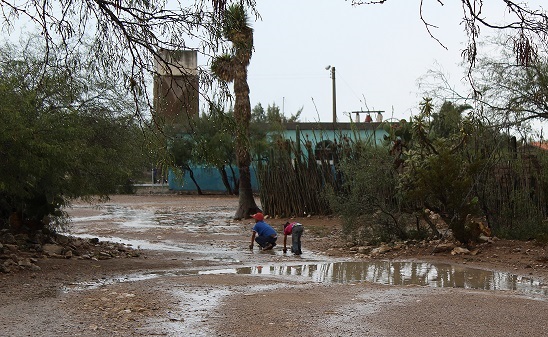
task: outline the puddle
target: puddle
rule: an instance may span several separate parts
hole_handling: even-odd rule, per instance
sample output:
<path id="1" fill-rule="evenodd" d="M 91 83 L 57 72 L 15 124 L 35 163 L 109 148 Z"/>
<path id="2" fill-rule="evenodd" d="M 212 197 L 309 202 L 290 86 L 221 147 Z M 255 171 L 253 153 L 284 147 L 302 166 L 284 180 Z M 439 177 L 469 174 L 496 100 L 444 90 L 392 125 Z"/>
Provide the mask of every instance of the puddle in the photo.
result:
<path id="1" fill-rule="evenodd" d="M 112 278 L 104 278 L 95 281 L 71 284 L 66 287 L 64 291 L 92 289 L 116 283 L 141 281 L 164 277 L 199 275 L 209 275 L 236 274 L 281 277 L 285 279 L 289 279 L 322 283 L 354 283 L 367 282 L 387 285 L 408 286 L 413 285 L 446 288 L 457 288 L 499 291 L 513 291 L 532 296 L 548 296 L 548 286 L 534 279 L 509 273 L 456 266 L 445 264 L 432 264 L 424 262 L 404 262 L 374 261 L 372 262 L 348 262 L 310 263 L 295 265 L 277 265 L 244 267 L 209 270 L 171 270 L 139 273 Z"/>
<path id="2" fill-rule="evenodd" d="M 66 293 L 73 291 L 77 291 L 97 289 L 106 286 L 119 283 L 143 281 L 153 279 L 158 277 L 161 275 L 154 273 L 142 273 L 140 274 L 135 274 L 117 277 L 107 277 L 99 279 L 92 281 L 80 282 L 67 284 L 61 288 L 61 292 Z"/>
<path id="3" fill-rule="evenodd" d="M 312 254 L 306 256 L 306 260 L 301 262 L 292 261 L 283 263 L 284 256 L 281 251 L 259 252 L 242 251 L 232 244 L 222 247 L 215 245 L 210 246 L 203 243 L 199 245 L 163 239 L 149 241 L 111 237 L 102 237 L 80 232 L 72 235 L 84 238 L 98 238 L 102 241 L 108 241 L 122 243 L 138 249 L 185 252 L 195 254 L 197 259 L 234 264 L 247 259 L 244 254 L 256 254 L 273 255 L 269 265 L 248 267 L 227 268 L 214 270 L 174 271 L 133 275 L 115 279 L 103 280 L 90 284 L 81 284 L 82 289 L 103 285 L 109 282 L 130 282 L 171 275 L 181 276 L 203 274 L 245 274 L 296 279 L 313 282 L 336 283 L 351 283 L 368 282 L 404 286 L 411 285 L 435 287 L 512 291 L 533 295 L 548 295 L 548 287 L 534 279 L 509 273 L 470 268 L 445 264 L 436 264 L 417 262 L 398 262 L 384 261 L 362 262 L 325 262 L 325 257 L 317 257 Z M 241 235 L 240 225 L 232 225 L 227 221 L 232 213 L 223 208 L 195 212 L 187 212 L 181 207 L 171 207 L 166 205 L 157 210 L 145 209 L 135 209 L 120 205 L 105 205 L 97 215 L 72 218 L 76 225 L 81 225 L 80 231 L 86 231 L 86 224 L 106 221 L 117 226 L 113 230 L 119 230 L 126 236 L 132 236 L 133 232 L 147 231 L 155 228 L 166 229 L 175 229 L 177 233 L 199 233 Z M 260 256 L 262 260 L 270 256 Z"/>
<path id="4" fill-rule="evenodd" d="M 116 243 L 125 245 L 132 248 L 139 249 L 165 251 L 190 252 L 198 251 L 198 245 L 194 248 L 189 244 L 170 244 L 163 242 L 153 242 L 145 240 L 133 239 L 127 239 L 116 237 L 111 236 L 107 237 L 85 234 L 72 234 L 68 233 L 72 236 L 84 239 L 90 239 L 95 238 L 99 240 L 99 241 Z"/>
<path id="5" fill-rule="evenodd" d="M 145 240 L 131 239 L 127 239 L 116 237 L 107 237 L 85 234 L 69 234 L 73 236 L 84 239 L 90 239 L 94 238 L 104 242 L 118 243 L 136 249 L 160 251 L 181 252 L 190 253 L 202 256 L 201 260 L 235 263 L 241 262 L 238 258 L 234 257 L 231 250 L 228 248 L 219 247 L 169 241 L 165 240 L 161 242 L 153 242 Z"/>
<path id="6" fill-rule="evenodd" d="M 73 216 L 71 219 L 74 226 L 64 234 L 85 239 L 97 238 L 101 241 L 123 244 L 133 248 L 146 250 L 189 253 L 198 255 L 196 259 L 229 263 L 235 263 L 239 262 L 251 253 L 274 256 L 276 258 L 281 258 L 288 255 L 278 249 L 264 252 L 256 250 L 252 251 L 245 249 L 235 249 L 239 242 L 224 238 L 222 242 L 212 240 L 208 243 L 194 244 L 185 242 L 183 237 L 182 241 L 168 239 L 173 232 L 181 237 L 185 234 L 201 235 L 199 234 L 230 236 L 238 236 L 238 240 L 243 239 L 247 248 L 247 240 L 251 227 L 242 237 L 242 229 L 240 224 L 230 222 L 232 212 L 228 211 L 224 208 L 211 208 L 206 211 L 196 211 L 188 212 L 179 207 L 164 207 L 156 210 L 145 208 L 132 208 L 128 206 L 107 204 L 98 209 L 92 206 L 79 206 L 74 209 L 91 210 L 80 216 Z M 308 251 L 305 258 L 310 261 L 321 259 L 317 255 Z M 151 233 L 150 236 L 156 239 L 145 240 L 132 238 L 138 235 L 143 238 L 143 233 Z M 96 234 L 89 234 L 90 226 Z M 108 235 L 112 233 L 123 237 Z M 93 212 L 98 214 L 89 214 Z"/>
<path id="7" fill-rule="evenodd" d="M 315 282 L 336 283 L 348 283 L 369 282 L 390 285 L 406 286 L 411 285 L 450 288 L 459 288 L 485 290 L 496 290 L 515 291 L 526 294 L 535 295 L 548 295 L 548 286 L 534 279 L 509 273 L 470 268 L 445 264 L 435 264 L 416 262 L 403 262 L 376 261 L 372 262 L 341 262 L 288 265 L 279 265 L 244 267 L 232 269 L 228 268 L 216 270 L 200 271 L 199 274 L 241 274 L 279 276 L 298 278 Z"/>
<path id="8" fill-rule="evenodd" d="M 102 209 L 100 214 L 90 216 L 74 217 L 71 219 L 74 224 L 82 224 L 86 223 L 107 221 L 112 224 L 136 231 L 157 228 L 172 228 L 184 231 L 190 233 L 220 233 L 227 234 L 237 231 L 238 227 L 227 224 L 225 220 L 230 218 L 231 213 L 226 211 L 216 210 L 195 212 L 188 212 L 178 209 L 160 209 L 156 210 L 146 209 L 135 209 L 119 205 L 106 205 Z"/>

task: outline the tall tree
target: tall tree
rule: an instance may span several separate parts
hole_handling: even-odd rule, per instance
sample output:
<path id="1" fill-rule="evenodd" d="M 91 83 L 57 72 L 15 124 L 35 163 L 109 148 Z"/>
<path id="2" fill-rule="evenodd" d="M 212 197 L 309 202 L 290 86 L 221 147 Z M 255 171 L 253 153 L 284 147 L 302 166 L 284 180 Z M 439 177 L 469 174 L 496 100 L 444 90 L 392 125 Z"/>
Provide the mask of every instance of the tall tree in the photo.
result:
<path id="1" fill-rule="evenodd" d="M 219 34 L 216 23 L 225 13 L 228 0 L 171 1 L 157 0 L 136 1 L 132 0 L 117 0 L 113 1 L 99 0 L 37 0 L 33 1 L 9 0 L 0 0 L 0 27 L 10 35 L 23 22 L 27 30 L 39 33 L 45 43 L 46 53 L 62 50 L 71 51 L 83 41 L 88 41 L 92 47 L 88 52 L 99 68 L 106 69 L 110 72 L 111 76 L 118 75 L 122 77 L 136 98 L 147 94 L 149 85 L 148 76 L 157 72 L 157 64 L 168 71 L 185 72 L 182 66 L 160 53 L 161 49 L 176 50 L 195 49 L 209 56 L 218 46 Z M 207 71 L 199 71 L 200 85 L 209 86 L 211 82 Z M 253 9 L 255 5 L 255 0 L 242 0 L 241 2 Z M 149 110 L 136 109 L 136 113 L 145 117 Z M 58 65 L 70 70 L 71 64 L 65 63 Z M 150 98 L 148 104 L 153 105 Z"/>
<path id="2" fill-rule="evenodd" d="M 235 95 L 234 114 L 236 122 L 236 155 L 239 172 L 239 204 L 234 218 L 247 218 L 258 210 L 252 191 L 250 165 L 251 161 L 249 139 L 249 127 L 251 116 L 251 107 L 249 95 L 250 90 L 247 81 L 247 69 L 253 52 L 253 30 L 250 26 L 244 5 L 240 4 L 231 4 L 225 12 L 222 31 L 225 38 L 232 43 L 231 52 L 217 57 L 212 62 L 211 70 L 221 80 L 227 82 L 233 82 Z"/>
<path id="3" fill-rule="evenodd" d="M 477 65 L 472 71 L 472 75 L 477 95 L 472 95 L 457 91 L 441 71 L 434 71 L 429 73 L 428 80 L 433 89 L 427 94 L 435 96 L 437 101 L 442 101 L 449 96 L 454 101 L 474 104 L 474 117 L 483 122 L 481 123 L 497 129 L 512 130 L 521 132 L 524 136 L 531 133 L 531 122 L 543 122 L 548 120 L 548 59 L 547 55 L 548 45 L 540 48 L 538 57 L 527 65 L 518 64 L 515 59 L 513 46 L 507 42 L 512 38 L 503 33 L 486 43 L 491 53 L 478 58 Z M 449 103 L 445 102 L 444 107 Z"/>
<path id="4" fill-rule="evenodd" d="M 3 219 L 14 209 L 22 214 L 23 219 L 41 221 L 45 215 L 62 216 L 61 208 L 72 199 L 81 197 L 104 196 L 117 192 L 144 168 L 144 152 L 140 146 L 145 143 L 138 121 L 134 118 L 130 94 L 109 80 L 108 76 L 102 77 L 80 63 L 80 55 L 61 55 L 50 52 L 47 66 L 43 62 L 43 51 L 35 39 L 31 39 L 23 49 L 8 45 L 0 51 L 0 155 L 0 214 Z M 66 63 L 73 65 L 70 70 L 59 65 Z M 44 73 L 40 78 L 33 75 L 40 72 Z"/>

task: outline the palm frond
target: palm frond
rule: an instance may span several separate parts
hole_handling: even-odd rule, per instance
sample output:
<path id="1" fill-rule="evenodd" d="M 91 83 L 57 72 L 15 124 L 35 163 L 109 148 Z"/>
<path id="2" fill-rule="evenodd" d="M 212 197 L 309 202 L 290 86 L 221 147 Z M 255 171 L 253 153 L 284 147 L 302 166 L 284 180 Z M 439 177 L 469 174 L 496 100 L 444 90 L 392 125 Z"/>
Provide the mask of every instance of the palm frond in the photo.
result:
<path id="1" fill-rule="evenodd" d="M 234 59 L 230 54 L 225 54 L 215 58 L 212 62 L 211 69 L 214 75 L 220 79 L 225 82 L 232 82 L 234 79 L 234 74 L 233 67 Z"/>

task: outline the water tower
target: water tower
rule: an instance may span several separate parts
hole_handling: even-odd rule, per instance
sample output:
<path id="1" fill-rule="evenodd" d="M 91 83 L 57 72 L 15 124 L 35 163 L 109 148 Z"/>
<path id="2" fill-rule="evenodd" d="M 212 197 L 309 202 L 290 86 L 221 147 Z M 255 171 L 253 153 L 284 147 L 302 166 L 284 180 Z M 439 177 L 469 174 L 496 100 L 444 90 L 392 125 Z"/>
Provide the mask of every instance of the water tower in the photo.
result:
<path id="1" fill-rule="evenodd" d="M 154 79 L 154 105 L 155 115 L 159 120 L 172 125 L 186 125 L 189 119 L 199 116 L 199 79 L 197 69 L 197 51 L 193 50 L 172 50 L 160 49 L 161 60 L 156 58 L 155 68 L 156 72 Z"/>

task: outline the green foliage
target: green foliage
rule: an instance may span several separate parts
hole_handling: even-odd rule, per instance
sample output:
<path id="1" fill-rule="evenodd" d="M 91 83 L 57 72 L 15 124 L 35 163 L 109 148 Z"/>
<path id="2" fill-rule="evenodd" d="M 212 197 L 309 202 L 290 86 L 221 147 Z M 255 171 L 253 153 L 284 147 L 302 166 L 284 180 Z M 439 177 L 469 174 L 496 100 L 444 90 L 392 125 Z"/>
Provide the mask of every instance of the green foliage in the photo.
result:
<path id="1" fill-rule="evenodd" d="M 445 102 L 437 113 L 431 99 L 426 97 L 420 105 L 421 113 L 410 123 L 402 121 L 397 125 L 385 125 L 389 133 L 385 139 L 391 146 L 391 153 L 394 158 L 394 166 L 400 174 L 397 179 L 397 190 L 402 199 L 402 212 L 409 214 L 417 214 L 419 220 L 426 222 L 430 227 L 433 235 L 438 235 L 437 228 L 425 217 L 424 209 L 436 211 L 448 223 L 456 238 L 464 242 L 468 241 L 468 234 L 465 226 L 467 214 L 478 214 L 479 210 L 474 200 L 474 178 L 478 172 L 480 163 L 466 154 L 465 147 L 470 132 L 469 121 L 462 118 L 462 113 L 471 108 L 466 105 L 456 106 L 449 102 Z M 414 235 L 422 235 L 423 228 L 419 221 Z"/>
<path id="2" fill-rule="evenodd" d="M 406 234 L 398 218 L 393 215 L 397 213 L 399 208 L 399 199 L 395 190 L 397 176 L 392 167 L 392 159 L 385 148 L 377 148 L 363 144 L 353 146 L 353 155 L 343 159 L 338 167 L 343 178 L 343 184 L 340 191 L 331 188 L 327 194 L 331 209 L 343 218 L 343 234 L 356 243 L 390 241 L 396 238 L 405 238 Z"/>
<path id="3" fill-rule="evenodd" d="M 195 141 L 191 138 L 184 134 L 173 134 L 170 139 L 169 149 L 173 159 L 173 164 L 176 168 L 183 169 L 189 169 L 195 159 L 194 160 L 193 154 L 195 150 L 196 145 Z"/>
<path id="4" fill-rule="evenodd" d="M 407 238 L 410 240 L 415 240 L 420 241 L 428 239 L 431 235 L 430 231 L 427 227 L 423 226 L 419 226 L 418 228 L 409 229 L 407 232 Z"/>
<path id="5" fill-rule="evenodd" d="M 535 242 L 536 244 L 544 247 L 548 245 L 548 220 L 544 220 L 540 225 L 534 232 L 535 234 L 536 232 Z"/>
<path id="6" fill-rule="evenodd" d="M 125 186 L 144 166 L 143 150 L 138 146 L 144 143 L 140 126 L 130 111 L 112 111 L 109 98 L 115 98 L 119 101 L 126 99 L 121 89 L 86 72 L 86 68 L 80 68 L 78 55 L 48 55 L 47 64 L 43 60 L 38 47 L 29 43 L 24 51 L 8 45 L 0 52 L 0 99 L 3 103 L 0 107 L 0 151 L 3 159 L 0 168 L 0 210 L 4 219 L 14 209 L 23 211 L 25 218 L 40 220 L 47 215 L 62 216 L 61 208 L 72 199 L 81 197 L 104 196 L 118 191 L 121 186 Z M 69 57 L 75 57 L 72 73 L 58 66 L 58 62 L 66 62 Z M 112 106 L 119 107 L 123 105 L 113 101 Z"/>
<path id="7" fill-rule="evenodd" d="M 409 202 L 437 212 L 446 220 L 458 240 L 466 242 L 465 223 L 467 214 L 477 214 L 478 211 L 472 201 L 473 197 L 472 190 L 474 167 L 468 164 L 460 154 L 451 152 L 449 146 L 437 146 L 439 153 L 426 155 L 416 152 L 409 153 L 406 163 L 407 170 L 401 176 L 398 186 L 405 199 Z"/>
<path id="8" fill-rule="evenodd" d="M 233 64 L 234 60 L 232 56 L 228 54 L 224 54 L 213 59 L 211 67 L 211 71 L 220 79 L 225 82 L 230 82 L 234 81 L 235 75 L 233 70 L 234 66 Z"/>
<path id="9" fill-rule="evenodd" d="M 283 124 L 290 122 L 297 122 L 302 112 L 302 108 L 293 115 L 287 117 L 280 111 L 280 107 L 273 103 L 271 106 L 269 103 L 266 112 L 260 103 L 253 108 L 252 112 L 251 121 L 263 127 L 263 124 L 268 124 L 270 128 L 277 129 L 283 128 Z"/>
<path id="10" fill-rule="evenodd" d="M 484 187 L 486 208 L 499 236 L 511 238 L 532 238 L 546 234 L 546 225 L 544 221 L 548 215 L 548 153 L 527 144 L 527 140 L 521 141 L 507 135 L 502 135 L 499 139 L 503 151 L 495 151 L 494 177 L 485 177 L 485 181 L 492 184 Z M 514 65 L 511 59 L 504 59 L 505 48 L 500 59 L 485 59 L 482 63 L 483 84 L 485 88 L 485 99 L 488 113 L 516 130 L 530 134 L 526 121 L 531 119 L 546 120 L 548 109 L 546 103 L 548 92 L 548 60 L 543 52 L 539 57 L 525 67 Z M 506 128 L 506 132 L 512 129 Z"/>
<path id="11" fill-rule="evenodd" d="M 249 60 L 253 49 L 252 29 L 243 3 L 233 3 L 227 8 L 223 22 L 222 32 L 223 30 L 223 36 L 233 43 L 233 47 L 237 53 L 243 53 L 250 54 L 244 58 Z"/>
<path id="12" fill-rule="evenodd" d="M 522 168 L 518 165 L 528 162 L 520 157 L 506 162 L 512 164 L 500 165 L 494 165 L 497 174 L 492 177 L 486 177 L 479 185 L 483 194 L 483 208 L 488 215 L 489 223 L 498 236 L 502 237 L 520 239 L 532 239 L 536 234 L 545 231 L 545 225 L 541 225 L 546 218 L 547 212 L 545 182 L 543 177 Z"/>
<path id="13" fill-rule="evenodd" d="M 422 114 L 415 119 L 413 127 L 413 141 L 404 146 L 405 160 L 403 172 L 400 178 L 400 190 L 407 202 L 414 201 L 416 206 L 436 211 L 442 217 L 452 230 L 454 238 L 465 243 L 475 239 L 477 234 L 467 224 L 467 217 L 485 217 L 493 232 L 498 236 L 518 239 L 531 238 L 544 230 L 540 224 L 547 215 L 546 193 L 545 166 L 540 158 L 546 158 L 546 153 L 532 150 L 526 143 L 518 144 L 515 138 L 504 135 L 491 126 L 485 126 L 478 120 L 460 117 L 469 106 L 455 106 L 449 103 L 444 103 L 439 113 L 429 113 L 430 118 Z M 423 106 L 429 105 L 427 100 Z"/>
<path id="14" fill-rule="evenodd" d="M 487 223 L 491 233 L 501 237 L 542 240 L 546 232 L 546 218 L 548 214 L 548 153 L 522 143 L 477 119 L 468 105 L 457 105 L 447 102 L 436 113 L 430 99 L 421 104 L 422 112 L 411 122 L 401 121 L 396 124 L 385 123 L 382 127 L 388 132 L 384 148 L 353 140 L 317 140 L 316 144 L 325 144 L 324 151 L 312 151 L 311 142 L 303 141 L 304 157 L 300 157 L 296 146 L 282 137 L 271 137 L 271 145 L 278 150 L 267 155 L 268 161 L 261 169 L 261 201 L 278 215 L 297 214 L 311 204 L 305 202 L 304 192 L 311 190 L 327 198 L 330 211 L 342 218 L 344 236 L 356 243 L 375 243 L 400 239 L 419 239 L 440 234 L 436 225 L 428 216 L 434 211 L 450 228 L 454 238 L 464 243 L 476 240 L 482 229 L 479 223 Z M 306 161 L 306 171 L 300 171 L 301 161 Z M 284 192 L 281 198 L 275 190 L 280 187 Z M 319 191 L 317 181 L 310 177 L 321 177 Z"/>
<path id="15" fill-rule="evenodd" d="M 472 108 L 468 105 L 464 105 L 456 106 L 451 102 L 446 101 L 442 105 L 440 109 L 439 113 L 432 114 L 432 122 L 431 131 L 434 137 L 445 138 L 449 138 L 455 135 L 459 135 L 461 132 L 460 128 L 462 127 L 462 113 L 467 110 Z"/>
<path id="16" fill-rule="evenodd" d="M 537 233 L 542 233 L 543 229 L 542 222 L 548 215 L 547 195 L 548 179 L 547 173 L 548 153 L 524 142 L 518 142 L 516 138 L 499 132 L 494 128 L 489 128 L 478 125 L 470 140 L 466 156 L 480 163 L 478 173 L 475 177 L 474 191 L 478 197 L 478 205 L 486 218 L 493 232 L 500 237 L 520 239 L 527 237 L 534 238 Z"/>
<path id="17" fill-rule="evenodd" d="M 527 121 L 536 120 L 545 121 L 548 117 L 548 69 L 548 60 L 545 43 L 535 58 L 526 64 L 516 64 L 515 51 L 512 44 L 508 42 L 508 36 L 502 36 L 489 46 L 497 51 L 483 58 L 474 72 L 476 85 L 481 91 L 481 114 L 492 123 L 506 126 L 510 126 L 519 130 L 527 126 Z"/>
<path id="18" fill-rule="evenodd" d="M 548 241 L 548 225 L 545 220 L 544 222 L 541 220 L 537 222 L 525 221 L 518 226 L 514 227 L 504 227 L 500 228 L 497 232 L 497 237 L 508 239 L 517 240 L 521 240 L 525 241 L 534 240 L 541 245 L 545 245 Z"/>
<path id="19" fill-rule="evenodd" d="M 188 172 L 193 180 L 192 167 L 199 166 L 217 169 L 220 173 L 227 188 L 227 193 L 234 194 L 234 188 L 237 187 L 237 181 L 229 182 L 226 171 L 227 168 L 233 171 L 236 161 L 234 134 L 236 125 L 232 111 L 224 112 L 220 106 L 212 104 L 209 111 L 203 114 L 199 117 L 193 119 L 187 129 L 175 129 L 166 131 L 169 141 L 168 149 L 173 160 L 174 170 L 176 174 L 176 178 L 182 179 L 182 175 Z M 197 184 L 198 193 L 202 193 Z M 195 185 L 199 182 L 194 181 Z"/>
<path id="20" fill-rule="evenodd" d="M 236 125 L 232 111 L 226 113 L 217 108 L 210 110 L 209 114 L 204 114 L 198 119 L 195 122 L 191 136 L 195 144 L 192 158 L 194 162 L 200 164 L 211 167 L 218 167 L 226 165 L 234 165 L 236 161 L 234 136 Z"/>
<path id="21" fill-rule="evenodd" d="M 273 124 L 266 123 L 266 114 L 261 104 L 259 103 L 254 107 L 252 111 L 250 124 L 249 128 L 250 136 L 250 142 L 252 157 L 259 159 L 268 157 L 269 151 L 270 151 L 269 134 L 278 133 L 279 130 L 272 129 Z"/>
<path id="22" fill-rule="evenodd" d="M 197 165 L 218 169 L 221 175 L 226 175 L 226 169 L 235 172 L 236 161 L 235 140 L 233 136 L 236 130 L 236 123 L 232 109 L 224 112 L 220 105 L 211 104 L 209 111 L 202 114 L 199 118 L 193 119 L 191 124 L 187 130 L 166 129 L 165 133 L 169 140 L 169 151 L 175 166 L 175 171 L 180 170 L 180 174 L 191 170 L 192 166 Z M 288 120 L 279 114 L 279 108 L 274 104 L 268 107 L 267 113 L 259 103 L 253 110 L 252 117 L 249 129 L 250 133 L 250 151 L 254 158 L 267 158 L 271 148 L 271 141 L 281 134 L 284 127 L 282 123 Z M 227 191 L 232 194 L 234 189 L 238 184 L 237 180 L 233 182 L 227 182 Z M 298 114 L 291 117 L 290 119 L 298 118 Z"/>
<path id="23" fill-rule="evenodd" d="M 283 137 L 283 133 L 285 129 L 285 124 L 289 122 L 294 122 L 298 121 L 302 109 L 300 110 L 294 115 L 287 117 L 282 114 L 279 107 L 274 103 L 271 105 L 269 104 L 266 111 L 259 102 L 253 109 L 252 111 L 250 127 L 250 137 L 251 151 L 256 158 L 264 158 L 269 156 L 269 152 L 272 147 L 272 143 L 276 141 L 279 137 Z"/>

